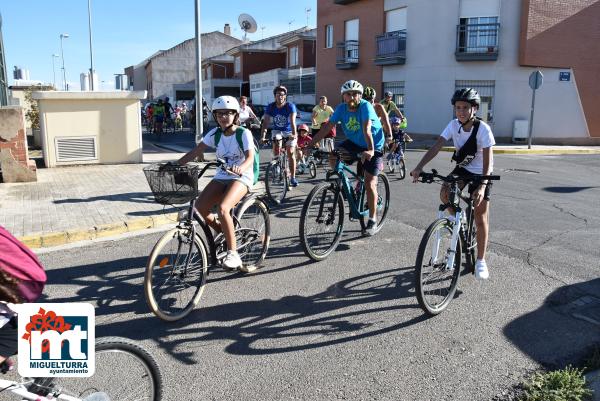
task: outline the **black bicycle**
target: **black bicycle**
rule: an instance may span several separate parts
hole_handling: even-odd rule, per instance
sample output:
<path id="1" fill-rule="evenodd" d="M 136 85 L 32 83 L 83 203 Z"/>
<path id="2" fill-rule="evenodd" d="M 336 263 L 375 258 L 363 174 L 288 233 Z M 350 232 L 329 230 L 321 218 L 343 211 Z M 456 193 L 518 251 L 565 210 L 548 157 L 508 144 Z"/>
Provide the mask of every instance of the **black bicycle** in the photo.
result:
<path id="1" fill-rule="evenodd" d="M 198 181 L 208 168 L 226 166 L 223 160 L 207 163 L 201 171 L 199 165 L 152 165 L 143 169 L 157 203 L 173 205 L 189 203 L 187 212 L 181 212 L 176 227 L 168 231 L 158 240 L 149 257 L 145 275 L 144 286 L 147 303 L 155 315 L 166 321 L 175 321 L 189 314 L 200 301 L 206 282 L 209 270 L 221 265 L 227 253 L 227 245 L 223 233 L 215 235 L 194 206 L 199 195 L 198 188 Z M 238 252 L 243 263 L 243 271 L 251 272 L 260 267 L 266 256 L 270 241 L 270 220 L 268 207 L 262 198 L 249 192 L 232 211 Z"/>
<path id="2" fill-rule="evenodd" d="M 484 180 L 492 181 L 499 180 L 501 176 L 493 175 L 466 177 L 450 175 L 446 176 L 439 175 L 435 169 L 432 173 L 420 173 L 421 182 L 427 183 L 440 182 L 449 184 L 449 198 L 448 203 L 440 204 L 437 219 L 430 224 L 422 238 L 419 246 L 415 265 L 416 269 L 416 293 L 419 304 L 428 315 L 436 315 L 442 312 L 449 304 L 454 297 L 460 272 L 462 254 L 465 254 L 465 272 L 474 274 L 477 248 L 476 227 L 474 223 L 474 207 L 469 194 L 463 195 L 460 186 L 470 184 L 476 184 Z M 453 218 L 444 217 L 444 211 L 449 207 L 453 208 L 456 212 Z M 465 205 L 464 210 L 461 206 L 461 199 Z"/>

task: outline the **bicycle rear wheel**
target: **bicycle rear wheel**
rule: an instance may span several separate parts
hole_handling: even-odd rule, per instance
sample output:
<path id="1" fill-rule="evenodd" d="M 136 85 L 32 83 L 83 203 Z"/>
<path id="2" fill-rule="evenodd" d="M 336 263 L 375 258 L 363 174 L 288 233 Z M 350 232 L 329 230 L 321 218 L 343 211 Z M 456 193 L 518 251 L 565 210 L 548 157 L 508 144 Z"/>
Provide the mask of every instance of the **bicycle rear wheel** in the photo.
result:
<path id="1" fill-rule="evenodd" d="M 156 244 L 150 255 L 146 269 L 144 283 L 144 289 L 147 303 L 154 314 L 165 321 L 174 321 L 182 318 L 191 312 L 199 302 L 205 286 L 208 273 L 208 256 L 207 247 L 203 239 L 198 234 L 191 238 L 191 229 L 175 228 L 164 234 Z"/>
<path id="2" fill-rule="evenodd" d="M 236 232 L 237 250 L 242 260 L 244 270 L 249 271 L 253 271 L 257 269 L 265 259 L 268 249 L 270 241 L 270 219 L 268 209 L 264 202 L 257 198 L 250 198 L 239 206 L 236 212 L 236 218 L 239 224 L 236 228 Z"/>
<path id="3" fill-rule="evenodd" d="M 342 195 L 337 184 L 329 182 L 325 182 L 318 185 L 313 188 L 305 200 L 301 214 L 299 232 L 302 246 L 305 254 L 313 260 L 318 261 L 325 259 L 337 246 L 340 240 L 343 231 L 344 217 L 344 205 Z M 336 192 L 337 194 L 337 205 L 335 202 Z"/>
<path id="4" fill-rule="evenodd" d="M 272 202 L 279 204 L 282 202 L 286 195 L 288 187 L 288 178 L 285 170 L 277 160 L 275 160 L 268 165 L 265 176 L 265 187 L 267 195 Z"/>
<path id="5" fill-rule="evenodd" d="M 72 397 L 83 400 L 108 401 L 141 400 L 158 401 L 162 399 L 162 375 L 155 359 L 143 348 L 136 342 L 128 339 L 117 337 L 98 338 L 96 342 L 95 365 L 95 373 L 91 378 L 49 378 L 36 379 L 33 386 L 38 385 L 41 391 L 34 392 L 61 398 Z"/>
<path id="6" fill-rule="evenodd" d="M 442 218 L 433 222 L 428 228 L 423 236 L 418 250 L 416 262 L 416 292 L 419 305 L 429 315 L 436 315 L 442 312 L 450 303 L 455 293 L 460 272 L 461 250 L 460 241 L 458 241 L 452 269 L 448 270 L 446 265 L 451 246 L 452 224 L 449 220 Z"/>
<path id="7" fill-rule="evenodd" d="M 383 172 L 378 175 L 377 192 L 377 207 L 376 218 L 377 222 L 376 231 L 377 232 L 381 229 L 385 221 L 389 207 L 390 197 L 390 192 L 389 181 L 387 177 Z M 365 231 L 368 221 L 368 216 L 361 216 L 360 219 L 361 228 Z M 368 210 L 368 206 L 366 198 L 366 188 L 364 196 L 365 201 L 364 210 Z"/>

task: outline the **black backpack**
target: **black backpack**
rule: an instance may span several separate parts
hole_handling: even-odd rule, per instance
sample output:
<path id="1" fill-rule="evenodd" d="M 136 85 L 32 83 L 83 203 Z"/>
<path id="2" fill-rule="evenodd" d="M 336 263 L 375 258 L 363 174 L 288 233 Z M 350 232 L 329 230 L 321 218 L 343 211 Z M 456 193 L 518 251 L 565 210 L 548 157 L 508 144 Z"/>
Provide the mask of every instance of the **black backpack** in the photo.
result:
<path id="1" fill-rule="evenodd" d="M 452 161 L 456 162 L 458 166 L 463 167 L 471 163 L 472 160 L 474 159 L 477 152 L 477 142 L 476 138 L 480 124 L 481 118 L 476 117 L 473 124 L 473 128 L 470 136 L 462 147 L 457 151 L 455 151 L 452 157 Z"/>

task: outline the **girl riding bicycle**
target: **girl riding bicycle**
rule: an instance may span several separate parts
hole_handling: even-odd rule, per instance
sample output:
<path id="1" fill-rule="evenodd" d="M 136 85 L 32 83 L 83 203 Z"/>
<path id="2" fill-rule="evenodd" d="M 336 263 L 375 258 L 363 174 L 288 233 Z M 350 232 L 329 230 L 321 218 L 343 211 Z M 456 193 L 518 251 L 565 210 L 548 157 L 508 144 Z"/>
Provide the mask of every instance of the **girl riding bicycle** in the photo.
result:
<path id="1" fill-rule="evenodd" d="M 471 177 L 479 175 L 490 175 L 493 169 L 493 154 L 492 147 L 495 143 L 494 137 L 489 125 L 475 117 L 480 104 L 480 96 L 474 89 L 466 88 L 455 91 L 451 101 L 457 118 L 451 121 L 433 146 L 429 149 L 415 168 L 410 174 L 413 178 L 413 182 L 417 182 L 424 166 L 435 157 L 444 145 L 446 141 L 452 138 L 456 150 L 452 159 L 458 163 L 451 173 L 453 175 Z M 477 260 L 475 266 L 476 277 L 480 279 L 487 279 L 489 275 L 485 257 L 489 228 L 488 220 L 489 216 L 489 203 L 490 183 L 483 180 L 476 186 L 470 184 L 469 189 L 475 210 L 475 222 L 477 229 Z M 449 186 L 443 185 L 440 194 L 442 202 L 448 203 Z"/>
<path id="2" fill-rule="evenodd" d="M 219 125 L 207 133 L 197 147 L 179 159 L 178 163 L 183 165 L 203 156 L 204 150 L 208 147 L 216 148 L 216 158 L 225 160 L 228 168 L 218 170 L 214 177 L 202 192 L 196 203 L 196 208 L 208 225 L 218 232 L 223 232 L 228 247 L 228 251 L 223 263 L 224 268 L 243 270 L 242 261 L 236 250 L 237 246 L 234 230 L 234 223 L 230 212 L 251 189 L 254 181 L 254 173 L 253 166 L 255 149 L 251 131 L 239 126 L 239 102 L 232 96 L 221 96 L 212 103 L 212 115 Z M 218 220 L 210 210 L 217 205 Z M 239 134 L 244 148 L 240 149 Z"/>
<path id="3" fill-rule="evenodd" d="M 392 141 L 390 145 L 390 152 L 388 155 L 388 160 L 392 158 L 397 150 L 402 158 L 406 145 L 406 142 L 412 142 L 412 138 L 406 133 L 401 129 L 402 120 L 398 117 L 390 117 L 390 122 L 392 130 Z"/>

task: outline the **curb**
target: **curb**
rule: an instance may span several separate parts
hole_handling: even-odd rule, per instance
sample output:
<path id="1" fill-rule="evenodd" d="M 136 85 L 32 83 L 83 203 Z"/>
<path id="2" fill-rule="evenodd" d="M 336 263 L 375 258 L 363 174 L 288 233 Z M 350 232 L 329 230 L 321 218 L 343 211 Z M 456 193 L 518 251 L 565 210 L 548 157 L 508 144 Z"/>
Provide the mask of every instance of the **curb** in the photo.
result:
<path id="1" fill-rule="evenodd" d="M 575 149 L 571 148 L 565 149 L 552 148 L 544 149 L 526 149 L 516 148 L 514 149 L 493 147 L 493 154 L 539 154 L 558 155 L 581 154 L 600 154 L 600 149 Z M 454 147 L 444 147 L 440 150 L 448 152 L 454 152 Z"/>
<path id="2" fill-rule="evenodd" d="M 177 220 L 177 213 L 168 213 L 154 216 L 131 219 L 119 222 L 100 225 L 87 229 L 78 229 L 47 233 L 33 234 L 17 238 L 27 246 L 33 249 L 58 246 L 81 241 L 94 239 L 147 229 L 160 227 L 169 224 L 174 224 Z"/>

